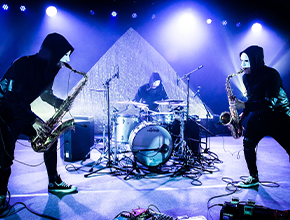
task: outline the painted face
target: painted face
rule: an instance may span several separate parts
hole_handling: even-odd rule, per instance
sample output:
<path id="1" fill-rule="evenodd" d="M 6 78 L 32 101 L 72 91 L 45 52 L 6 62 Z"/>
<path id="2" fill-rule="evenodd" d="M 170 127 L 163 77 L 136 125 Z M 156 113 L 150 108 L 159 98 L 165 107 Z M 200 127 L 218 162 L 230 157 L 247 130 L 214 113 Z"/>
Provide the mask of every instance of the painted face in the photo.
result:
<path id="1" fill-rule="evenodd" d="M 160 80 L 158 80 L 154 82 L 152 88 L 154 89 L 160 85 Z"/>
<path id="2" fill-rule="evenodd" d="M 70 58 L 69 57 L 71 53 L 71 51 L 68 51 L 60 60 L 61 62 L 65 62 L 65 63 L 70 61 Z"/>
<path id="3" fill-rule="evenodd" d="M 248 55 L 246 53 L 242 53 L 240 58 L 241 60 L 241 67 L 244 68 L 250 68 L 250 61 Z"/>

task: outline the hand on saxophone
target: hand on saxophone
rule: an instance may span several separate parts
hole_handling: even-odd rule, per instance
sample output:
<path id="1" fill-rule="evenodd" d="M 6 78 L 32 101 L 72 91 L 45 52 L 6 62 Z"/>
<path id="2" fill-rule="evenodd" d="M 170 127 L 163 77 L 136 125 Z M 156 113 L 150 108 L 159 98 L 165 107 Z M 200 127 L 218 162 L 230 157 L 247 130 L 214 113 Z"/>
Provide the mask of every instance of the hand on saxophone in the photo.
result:
<path id="1" fill-rule="evenodd" d="M 236 99 L 237 100 L 231 101 L 229 103 L 229 107 L 234 110 L 244 109 L 245 107 L 245 103 L 240 100 Z"/>
<path id="2" fill-rule="evenodd" d="M 50 132 L 51 131 L 50 127 L 48 127 L 45 123 L 40 120 L 41 119 L 36 118 L 36 119 L 32 125 L 32 126 L 35 130 L 38 136 L 42 138 L 46 138 Z"/>

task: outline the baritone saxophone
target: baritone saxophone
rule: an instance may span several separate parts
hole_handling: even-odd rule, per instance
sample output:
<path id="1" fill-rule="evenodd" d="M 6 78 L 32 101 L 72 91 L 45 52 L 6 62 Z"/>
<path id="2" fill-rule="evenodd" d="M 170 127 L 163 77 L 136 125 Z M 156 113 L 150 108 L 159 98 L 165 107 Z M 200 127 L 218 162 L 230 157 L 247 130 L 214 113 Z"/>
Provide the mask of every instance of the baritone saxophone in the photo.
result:
<path id="1" fill-rule="evenodd" d="M 230 131 L 232 136 L 236 139 L 240 138 L 242 135 L 242 127 L 238 111 L 231 108 L 229 108 L 230 110 L 230 112 L 226 111 L 221 113 L 219 120 L 222 125 L 227 126 Z M 236 96 L 233 93 L 230 83 L 230 79 L 234 76 L 236 76 L 244 72 L 244 69 L 241 69 L 239 72 L 231 74 L 226 78 L 226 82 L 225 87 L 226 85 L 226 91 L 229 103 L 236 100 Z"/>

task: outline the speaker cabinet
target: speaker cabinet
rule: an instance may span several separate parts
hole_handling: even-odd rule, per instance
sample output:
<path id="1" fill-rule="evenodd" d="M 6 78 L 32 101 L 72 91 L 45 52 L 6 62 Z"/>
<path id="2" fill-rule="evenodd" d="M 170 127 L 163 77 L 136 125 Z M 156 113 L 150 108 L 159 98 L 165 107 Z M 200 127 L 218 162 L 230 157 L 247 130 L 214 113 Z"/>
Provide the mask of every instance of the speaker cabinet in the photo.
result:
<path id="1" fill-rule="evenodd" d="M 89 117 L 79 116 L 78 117 L 74 117 L 75 123 L 75 130 L 70 130 L 64 133 L 60 136 L 60 144 L 61 148 L 60 152 L 61 158 L 65 161 L 72 162 L 81 160 L 85 159 L 86 156 L 89 152 L 92 145 L 93 147 L 94 141 L 94 124 L 93 117 Z"/>

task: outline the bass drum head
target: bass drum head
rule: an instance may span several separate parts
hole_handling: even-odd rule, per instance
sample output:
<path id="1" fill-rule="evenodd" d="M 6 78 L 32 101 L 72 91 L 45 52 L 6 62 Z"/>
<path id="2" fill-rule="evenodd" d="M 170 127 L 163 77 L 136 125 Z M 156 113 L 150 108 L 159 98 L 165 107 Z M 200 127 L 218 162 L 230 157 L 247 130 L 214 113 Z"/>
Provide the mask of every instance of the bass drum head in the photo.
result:
<path id="1" fill-rule="evenodd" d="M 166 163 L 171 156 L 173 151 L 173 145 L 172 138 L 168 131 L 164 128 L 151 123 L 145 123 L 143 122 L 135 128 L 131 133 L 129 139 L 129 144 L 132 151 L 135 157 L 138 161 L 144 165 L 150 167 L 154 167 Z"/>

